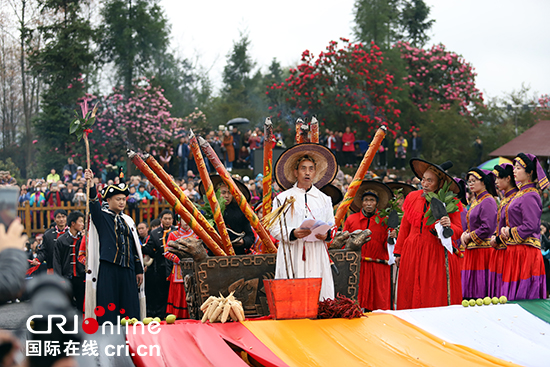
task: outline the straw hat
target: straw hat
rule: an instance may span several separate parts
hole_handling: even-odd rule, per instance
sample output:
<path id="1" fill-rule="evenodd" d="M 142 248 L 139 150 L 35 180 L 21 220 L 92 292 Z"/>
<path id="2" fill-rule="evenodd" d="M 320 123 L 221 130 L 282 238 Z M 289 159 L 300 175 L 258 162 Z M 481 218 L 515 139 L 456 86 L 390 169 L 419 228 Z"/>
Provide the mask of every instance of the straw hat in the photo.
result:
<path id="1" fill-rule="evenodd" d="M 292 187 L 296 181 L 294 174 L 298 161 L 306 155 L 314 160 L 316 167 L 316 174 L 313 180 L 313 184 L 319 189 L 331 183 L 337 174 L 338 166 L 334 153 L 326 147 L 322 145 L 314 143 L 302 143 L 291 147 L 285 150 L 275 164 L 274 171 L 274 175 L 277 182 L 282 189 L 286 190 Z"/>
<path id="2" fill-rule="evenodd" d="M 453 163 L 451 161 L 447 161 L 439 165 L 434 164 L 419 158 L 414 158 L 410 160 L 410 165 L 412 170 L 416 176 L 421 180 L 426 170 L 431 169 L 439 178 L 451 183 L 450 190 L 456 194 L 460 194 L 460 188 L 456 182 L 454 181 L 453 177 L 446 173 L 446 169 L 447 170 L 453 167 Z"/>
<path id="3" fill-rule="evenodd" d="M 378 201 L 377 208 L 381 210 L 386 208 L 390 200 L 393 196 L 391 189 L 385 184 L 379 181 L 369 180 L 365 180 L 359 187 L 353 200 L 350 206 L 350 210 L 355 213 L 361 210 L 362 206 L 363 196 L 365 193 L 369 193 L 374 196 L 377 197 Z"/>
<path id="4" fill-rule="evenodd" d="M 237 185 L 238 188 L 245 197 L 247 202 L 250 202 L 251 198 L 251 195 L 249 190 L 244 183 L 240 182 L 239 180 L 233 179 L 233 180 Z M 223 182 L 223 180 L 220 175 L 215 174 L 211 174 L 210 179 L 215 190 L 219 184 Z M 199 181 L 198 186 L 201 197 L 205 195 L 206 193 L 204 186 L 201 181 Z"/>
<path id="5" fill-rule="evenodd" d="M 324 194 L 330 197 L 332 202 L 332 206 L 334 206 L 340 203 L 343 199 L 343 194 L 341 190 L 335 186 L 331 184 L 329 184 L 320 189 Z"/>
<path id="6" fill-rule="evenodd" d="M 387 182 L 386 184 L 390 189 L 393 192 L 399 189 L 402 189 L 403 196 L 405 197 L 410 193 L 417 190 L 418 189 L 414 186 L 410 185 L 406 183 L 394 181 L 395 182 Z"/>

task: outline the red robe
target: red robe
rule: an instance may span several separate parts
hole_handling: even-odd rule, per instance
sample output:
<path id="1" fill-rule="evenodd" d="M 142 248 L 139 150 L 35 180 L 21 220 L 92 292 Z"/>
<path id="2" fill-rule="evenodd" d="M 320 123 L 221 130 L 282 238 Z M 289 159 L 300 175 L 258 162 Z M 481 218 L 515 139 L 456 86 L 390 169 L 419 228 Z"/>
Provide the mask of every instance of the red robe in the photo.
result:
<path id="1" fill-rule="evenodd" d="M 445 252 L 447 252 L 449 268 L 450 294 L 450 304 L 460 304 L 462 299 L 461 270 L 458 256 L 450 253 L 444 248 L 437 236 L 430 232 L 436 225 L 426 226 L 427 219 L 424 214 L 430 206 L 422 195 L 422 189 L 409 194 L 406 198 L 403 207 L 404 214 L 394 252 L 401 255 L 401 259 L 398 278 L 397 309 L 403 309 L 447 306 L 447 299 L 448 295 L 445 259 Z M 452 238 L 455 243 L 462 235 L 461 214 L 462 206 L 458 203 L 460 211 L 450 214 L 451 226 L 454 232 Z"/>
<path id="2" fill-rule="evenodd" d="M 186 294 L 183 280 L 181 277 L 179 265 L 180 260 L 176 255 L 168 251 L 165 244 L 165 249 L 164 257 L 174 263 L 171 273 L 169 277 L 170 284 L 166 313 L 169 314 L 174 314 L 179 319 L 187 319 L 189 316 L 186 299 Z M 191 229 L 186 230 L 180 229 L 170 233 L 166 242 L 175 241 L 180 238 L 186 238 L 192 236 L 196 236 Z"/>
<path id="3" fill-rule="evenodd" d="M 389 256 L 387 248 L 388 228 L 382 221 L 377 212 L 371 217 L 366 217 L 361 211 L 351 215 L 346 220 L 344 226 L 344 231 L 352 232 L 356 230 L 363 230 L 368 229 L 372 231 L 371 240 L 362 247 L 361 254 L 361 260 L 360 277 L 358 295 L 358 300 L 361 307 L 370 310 L 374 310 L 378 309 L 389 310 L 391 306 L 391 295 L 390 272 L 391 267 L 385 264 L 368 261 L 364 261 L 366 257 L 373 259 L 388 260 Z M 379 218 L 379 223 L 376 223 L 375 218 Z"/>

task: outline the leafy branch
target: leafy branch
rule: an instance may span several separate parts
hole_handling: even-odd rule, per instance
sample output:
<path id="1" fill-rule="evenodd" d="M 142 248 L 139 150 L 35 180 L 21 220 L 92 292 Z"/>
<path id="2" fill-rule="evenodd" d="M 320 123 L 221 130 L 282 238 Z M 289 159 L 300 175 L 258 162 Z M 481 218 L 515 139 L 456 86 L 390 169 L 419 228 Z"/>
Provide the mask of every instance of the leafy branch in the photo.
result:
<path id="1" fill-rule="evenodd" d="M 79 142 L 86 133 L 86 137 L 91 130 L 91 126 L 95 123 L 95 118 L 97 111 L 99 102 L 95 105 L 92 111 L 88 111 L 87 101 L 83 101 L 81 105 L 82 112 L 82 116 L 81 118 L 76 110 L 75 113 L 75 119 L 70 123 L 69 132 L 71 134 L 75 134 Z"/>
<path id="2" fill-rule="evenodd" d="M 445 204 L 446 212 L 449 214 L 456 212 L 459 209 L 456 203 L 457 196 L 453 192 L 449 190 L 451 183 L 447 181 L 437 193 L 433 192 L 428 192 L 425 197 L 427 202 L 431 204 L 431 200 L 435 197 Z M 432 211 L 430 207 L 423 217 L 428 218 L 426 225 L 430 225 L 434 224 L 436 220 L 433 215 Z"/>
<path id="3" fill-rule="evenodd" d="M 208 222 L 214 227 L 215 226 L 215 222 L 213 213 L 209 202 L 206 195 L 203 195 L 203 200 L 205 204 L 201 206 L 199 204 L 199 209 L 200 211 Z M 220 206 L 221 213 L 223 214 L 225 210 L 226 203 L 225 199 L 221 196 L 220 190 L 216 190 L 216 197 L 218 202 Z"/>
<path id="4" fill-rule="evenodd" d="M 403 211 L 400 203 L 404 197 L 403 192 L 403 188 L 399 188 L 401 189 L 394 190 L 394 195 L 392 199 L 388 201 L 388 206 L 382 210 L 379 211 L 379 217 L 375 218 L 376 223 L 379 224 L 381 218 L 383 223 L 383 224 L 387 224 L 388 217 L 393 210 L 397 212 L 399 219 L 400 223 L 403 216 Z"/>

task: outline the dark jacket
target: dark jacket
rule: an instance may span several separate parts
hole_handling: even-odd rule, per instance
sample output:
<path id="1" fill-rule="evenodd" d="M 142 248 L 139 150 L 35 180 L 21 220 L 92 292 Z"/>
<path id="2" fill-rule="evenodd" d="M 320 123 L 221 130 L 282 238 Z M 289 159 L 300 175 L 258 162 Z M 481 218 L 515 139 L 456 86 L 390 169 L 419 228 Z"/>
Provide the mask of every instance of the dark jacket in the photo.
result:
<path id="1" fill-rule="evenodd" d="M 43 241 L 37 251 L 37 257 L 40 262 L 46 262 L 48 270 L 49 269 L 53 268 L 53 254 L 56 242 L 57 242 L 58 238 L 68 230 L 68 227 L 62 230 L 59 230 L 56 225 L 46 231 L 43 236 Z"/>
<path id="2" fill-rule="evenodd" d="M 223 215 L 226 226 L 234 232 L 239 233 L 245 232 L 243 237 L 244 245 L 240 246 L 233 245 L 236 255 L 242 255 L 248 253 L 254 242 L 254 235 L 250 223 L 234 200 L 232 200 L 230 204 L 226 206 L 225 211 Z M 228 231 L 232 242 L 237 236 Z"/>
<path id="3" fill-rule="evenodd" d="M 122 267 L 127 267 L 135 271 L 136 274 L 143 274 L 143 269 L 137 253 L 132 232 L 137 231 L 135 225 L 131 228 L 127 227 L 124 221 L 124 227 L 119 228 L 119 236 L 125 239 L 123 243 L 117 238 L 116 217 L 115 213 L 106 208 L 102 208 L 97 195 L 96 186 L 90 187 L 90 211 L 93 222 L 99 234 L 100 252 L 100 260 L 110 262 L 118 265 Z"/>
<path id="4" fill-rule="evenodd" d="M 176 230 L 176 227 L 172 226 L 167 230 L 165 231 L 162 226 L 160 226 L 151 232 L 146 244 L 142 248 L 143 253 L 150 256 L 154 260 L 151 267 L 151 271 L 158 272 L 164 275 L 166 273 L 166 269 L 164 253 L 164 244 L 167 240 L 168 236 L 172 231 Z"/>
<path id="5" fill-rule="evenodd" d="M 410 146 L 411 150 L 414 150 L 419 152 L 422 151 L 422 138 L 419 136 L 415 137 L 417 138 L 411 138 L 411 141 Z M 414 145 L 415 143 L 416 145 L 416 146 Z"/>
<path id="6" fill-rule="evenodd" d="M 55 246 L 53 256 L 53 268 L 55 273 L 63 277 L 70 279 L 74 277 L 84 277 L 85 273 L 85 266 L 78 261 L 80 247 L 83 237 L 79 234 L 75 239 L 68 231 L 59 237 Z"/>

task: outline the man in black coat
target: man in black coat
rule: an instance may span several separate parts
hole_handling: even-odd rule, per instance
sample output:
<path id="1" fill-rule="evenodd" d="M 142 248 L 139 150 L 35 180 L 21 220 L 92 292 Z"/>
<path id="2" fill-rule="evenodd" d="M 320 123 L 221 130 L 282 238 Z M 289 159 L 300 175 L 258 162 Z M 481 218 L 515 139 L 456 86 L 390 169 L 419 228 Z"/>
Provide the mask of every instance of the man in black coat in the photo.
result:
<path id="1" fill-rule="evenodd" d="M 147 306 L 147 316 L 156 317 L 164 318 L 166 315 L 167 302 L 169 290 L 169 282 L 167 279 L 167 271 L 165 257 L 164 258 L 165 246 L 169 234 L 178 228 L 172 226 L 173 220 L 173 213 L 168 209 L 164 209 L 159 216 L 161 222 L 161 226 L 150 233 L 149 238 L 143 249 L 143 253 L 153 259 L 153 263 L 148 267 L 145 276 L 145 287 Z"/>
<path id="2" fill-rule="evenodd" d="M 72 303 L 81 313 L 83 312 L 85 289 L 85 266 L 79 259 L 79 251 L 83 239 L 84 219 L 84 214 L 79 211 L 72 211 L 67 218 L 68 230 L 58 238 L 57 242 L 54 248 L 53 257 L 53 268 L 55 273 L 67 279 L 71 283 L 73 296 Z M 84 256 L 80 260 L 85 261 Z"/>
<path id="3" fill-rule="evenodd" d="M 419 158 L 422 150 L 422 138 L 417 135 L 419 134 L 415 131 L 412 132 L 411 146 L 412 158 Z"/>
<path id="4" fill-rule="evenodd" d="M 249 253 L 250 249 L 254 242 L 254 235 L 250 223 L 233 198 L 230 191 L 224 183 L 220 183 L 217 188 L 220 192 L 221 196 L 225 199 L 225 209 L 223 216 L 236 255 L 241 255 Z"/>
<path id="5" fill-rule="evenodd" d="M 49 229 L 44 233 L 43 237 L 43 241 L 39 248 L 37 252 L 37 258 L 40 263 L 45 263 L 48 270 L 48 274 L 53 274 L 53 252 L 58 238 L 68 230 L 67 224 L 67 212 L 63 209 L 57 209 L 54 213 L 55 226 Z"/>
<path id="6" fill-rule="evenodd" d="M 93 278 L 91 282 L 97 282 L 96 306 L 102 306 L 105 311 L 104 316 L 98 316 L 98 323 L 110 322 L 116 323 L 121 310 L 124 309 L 124 315 L 133 318 L 141 318 L 140 305 L 140 292 L 139 288 L 143 282 L 143 265 L 139 256 L 141 249 L 134 222 L 130 217 L 123 213 L 126 206 L 126 199 L 129 193 L 128 186 L 122 183 L 105 187 L 101 192 L 105 206 L 101 205 L 91 169 L 85 169 L 85 179 L 91 183 L 90 190 L 90 212 L 94 227 L 97 229 L 99 245 L 99 267 L 97 273 L 97 279 Z M 115 309 L 109 309 L 109 304 L 115 304 Z"/>

